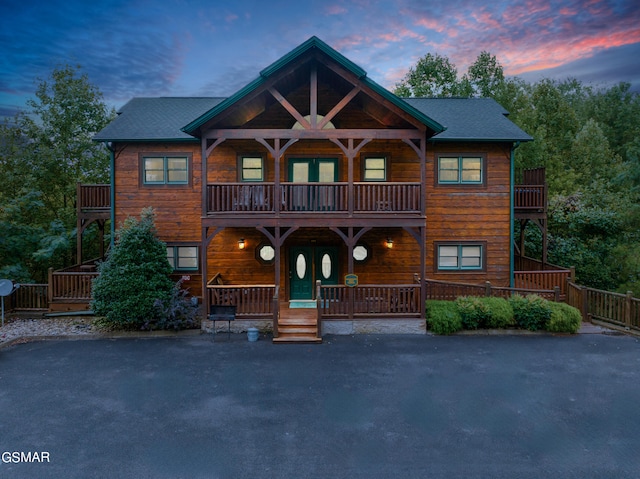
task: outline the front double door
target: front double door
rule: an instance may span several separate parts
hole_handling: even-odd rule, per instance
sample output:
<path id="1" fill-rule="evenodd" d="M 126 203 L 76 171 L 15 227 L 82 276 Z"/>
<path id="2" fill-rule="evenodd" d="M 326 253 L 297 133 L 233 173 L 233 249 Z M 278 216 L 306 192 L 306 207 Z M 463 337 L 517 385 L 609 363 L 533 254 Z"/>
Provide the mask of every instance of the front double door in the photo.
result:
<path id="1" fill-rule="evenodd" d="M 338 248 L 333 246 L 294 246 L 289 249 L 289 262 L 290 296 L 290 300 L 308 300 L 315 299 L 314 294 L 314 287 L 316 280 L 321 280 L 322 284 L 337 284 L 339 275 L 338 268 Z"/>

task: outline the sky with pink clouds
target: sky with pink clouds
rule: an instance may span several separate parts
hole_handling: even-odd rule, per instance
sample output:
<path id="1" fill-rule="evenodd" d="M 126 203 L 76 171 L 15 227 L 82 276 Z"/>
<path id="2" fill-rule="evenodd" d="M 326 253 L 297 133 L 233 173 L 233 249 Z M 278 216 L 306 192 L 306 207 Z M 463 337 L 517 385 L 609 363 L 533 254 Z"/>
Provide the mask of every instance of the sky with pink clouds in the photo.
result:
<path id="1" fill-rule="evenodd" d="M 508 76 L 517 76 L 531 82 L 544 78 L 563 79 L 574 78 L 599 87 L 629 81 L 635 91 L 640 91 L 640 3 L 636 0 L 497 0 L 490 2 L 471 0 L 314 0 L 300 1 L 278 0 L 92 0 L 5 0 L 0 3 L 0 116 L 12 116 L 34 92 L 39 79 L 45 79 L 54 67 L 66 64 L 77 65 L 103 93 L 106 103 L 117 108 L 136 96 L 229 96 L 257 77 L 259 71 L 315 35 L 363 68 L 371 79 L 391 90 L 419 58 L 431 52 L 449 57 L 461 76 L 483 50 L 496 56 Z"/>

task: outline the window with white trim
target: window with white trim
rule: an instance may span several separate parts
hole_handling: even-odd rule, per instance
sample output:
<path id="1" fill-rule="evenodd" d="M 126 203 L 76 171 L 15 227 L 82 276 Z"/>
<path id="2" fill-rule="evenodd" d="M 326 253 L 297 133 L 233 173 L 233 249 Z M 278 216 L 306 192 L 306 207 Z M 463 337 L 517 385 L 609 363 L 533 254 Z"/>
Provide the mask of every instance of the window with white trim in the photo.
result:
<path id="1" fill-rule="evenodd" d="M 167 258 L 172 267 L 176 271 L 193 271 L 199 269 L 198 248 L 197 246 L 181 246 L 176 245 L 172 246 L 167 246 Z"/>
<path id="2" fill-rule="evenodd" d="M 483 253 L 484 247 L 482 244 L 439 244 L 437 247 L 437 260 L 438 270 L 482 270 L 484 267 Z"/>
<path id="3" fill-rule="evenodd" d="M 149 185 L 172 184 L 189 184 L 189 159 L 185 156 L 149 156 L 143 158 L 143 174 L 144 184 Z"/>
<path id="4" fill-rule="evenodd" d="M 438 158 L 438 184 L 482 184 L 484 180 L 483 163 L 483 158 L 480 156 L 464 156 L 454 157 L 444 156 Z"/>

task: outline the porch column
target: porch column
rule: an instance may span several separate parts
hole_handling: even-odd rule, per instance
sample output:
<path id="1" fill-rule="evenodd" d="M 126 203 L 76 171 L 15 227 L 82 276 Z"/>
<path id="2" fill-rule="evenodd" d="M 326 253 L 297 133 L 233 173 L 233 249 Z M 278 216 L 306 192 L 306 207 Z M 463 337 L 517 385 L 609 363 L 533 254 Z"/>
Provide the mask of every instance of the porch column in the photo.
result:
<path id="1" fill-rule="evenodd" d="M 420 306 L 419 311 L 423 320 L 426 320 L 426 300 L 427 296 L 426 279 L 426 244 L 427 236 L 426 232 L 427 230 L 426 225 L 420 228 L 420 235 L 421 239 L 420 250 L 421 273 L 420 286 Z"/>

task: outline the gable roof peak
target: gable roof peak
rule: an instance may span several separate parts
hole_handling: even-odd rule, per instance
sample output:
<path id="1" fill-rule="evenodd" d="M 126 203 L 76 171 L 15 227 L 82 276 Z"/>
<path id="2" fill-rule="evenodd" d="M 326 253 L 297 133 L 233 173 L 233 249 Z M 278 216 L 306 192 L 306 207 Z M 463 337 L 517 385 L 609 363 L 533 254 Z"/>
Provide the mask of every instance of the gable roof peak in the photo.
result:
<path id="1" fill-rule="evenodd" d="M 349 70 L 361 79 L 367 76 L 367 72 L 362 68 L 350 60 L 316 36 L 312 36 L 307 40 L 279 59 L 260 71 L 260 76 L 264 78 L 271 76 L 277 71 L 285 65 L 309 51 L 309 50 L 316 49 L 324 53 L 342 66 Z"/>

